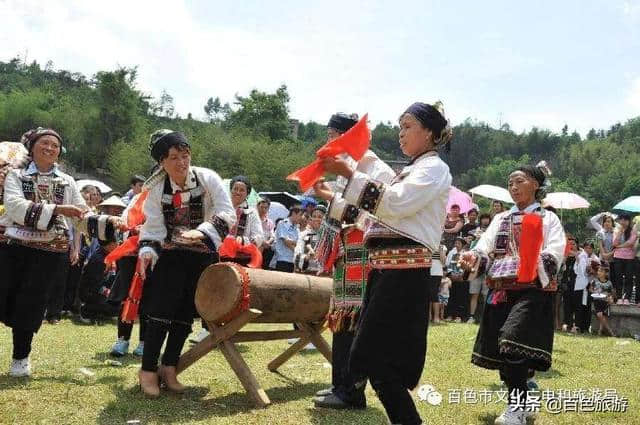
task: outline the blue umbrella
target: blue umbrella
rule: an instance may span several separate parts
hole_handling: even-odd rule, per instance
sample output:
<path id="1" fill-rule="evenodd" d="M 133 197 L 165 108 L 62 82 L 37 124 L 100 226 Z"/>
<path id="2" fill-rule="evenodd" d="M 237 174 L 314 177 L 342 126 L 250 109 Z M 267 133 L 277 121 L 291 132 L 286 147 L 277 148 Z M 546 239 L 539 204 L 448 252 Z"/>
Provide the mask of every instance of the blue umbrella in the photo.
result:
<path id="1" fill-rule="evenodd" d="M 630 196 L 617 204 L 613 207 L 613 211 L 640 212 L 640 196 Z"/>

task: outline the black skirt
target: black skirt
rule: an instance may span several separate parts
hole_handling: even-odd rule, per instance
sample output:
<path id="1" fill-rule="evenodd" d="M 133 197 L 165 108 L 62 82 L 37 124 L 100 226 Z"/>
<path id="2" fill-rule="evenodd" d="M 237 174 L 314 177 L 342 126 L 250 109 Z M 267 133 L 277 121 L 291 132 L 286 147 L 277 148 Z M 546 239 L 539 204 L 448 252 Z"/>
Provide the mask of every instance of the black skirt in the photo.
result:
<path id="1" fill-rule="evenodd" d="M 137 262 L 137 256 L 125 256 L 117 261 L 117 274 L 108 298 L 108 302 L 118 306 L 121 303 L 127 298 L 132 280 L 134 275 Z"/>
<path id="2" fill-rule="evenodd" d="M 597 313 L 602 313 L 606 316 L 609 316 L 609 304 L 607 300 L 594 300 L 593 303 L 594 311 Z"/>
<path id="3" fill-rule="evenodd" d="M 545 371 L 551 367 L 554 332 L 554 312 L 553 293 L 542 291 L 538 289 L 519 290 L 507 291 L 507 301 L 499 304 L 486 304 L 475 343 L 472 356 L 472 363 L 478 366 L 489 369 L 500 369 L 506 359 L 518 360 L 526 359 L 529 369 Z M 492 298 L 493 289 L 487 298 Z"/>
<path id="4" fill-rule="evenodd" d="M 68 267 L 68 254 L 41 250 L 10 243 L 11 244 L 0 244 L 0 270 L 2 274 L 0 281 L 0 321 L 13 328 L 37 332 L 42 324 L 47 303 L 54 288 Z"/>
<path id="5" fill-rule="evenodd" d="M 197 283 L 201 274 L 207 266 L 213 263 L 217 258 L 214 254 L 183 250 L 163 250 L 155 267 L 152 272 L 148 272 L 146 281 L 143 286 L 143 293 L 141 305 L 141 316 L 171 322 L 176 322 L 191 325 L 197 315 L 194 300 Z"/>
<path id="6" fill-rule="evenodd" d="M 426 353 L 428 322 L 428 307 L 430 289 L 440 277 L 430 275 L 430 269 L 374 270 L 369 274 L 361 313 L 350 356 L 349 365 L 350 372 L 357 381 L 373 376 L 381 370 L 392 370 L 396 376 L 386 378 L 398 380 L 407 388 L 414 388 L 418 383 L 424 367 Z"/>

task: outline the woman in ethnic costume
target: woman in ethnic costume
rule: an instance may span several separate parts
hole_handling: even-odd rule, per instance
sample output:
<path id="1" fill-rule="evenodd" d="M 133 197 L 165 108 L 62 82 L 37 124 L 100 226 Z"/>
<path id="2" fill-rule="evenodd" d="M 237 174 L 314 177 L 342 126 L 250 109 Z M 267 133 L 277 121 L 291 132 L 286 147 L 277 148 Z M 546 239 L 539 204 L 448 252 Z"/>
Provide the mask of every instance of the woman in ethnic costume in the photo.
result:
<path id="1" fill-rule="evenodd" d="M 176 366 L 185 341 L 189 333 L 196 313 L 194 299 L 197 282 L 202 271 L 217 259 L 216 251 L 235 223 L 235 212 L 220 177 L 212 170 L 191 166 L 191 152 L 189 143 L 182 133 L 169 130 L 159 130 L 151 136 L 151 155 L 161 167 L 144 185 L 149 192 L 143 209 L 146 220 L 140 229 L 139 256 L 141 266 L 138 271 L 143 279 L 149 274 L 143 288 L 143 314 L 146 319 L 145 342 L 142 365 L 139 375 L 141 389 L 148 396 L 155 397 L 159 396 L 159 377 L 168 390 L 183 393 L 184 387 L 177 381 Z M 158 358 L 166 338 L 166 346 L 161 362 L 163 367 L 158 371 Z"/>
<path id="2" fill-rule="evenodd" d="M 509 402 L 507 410 L 494 421 L 499 425 L 524 424 L 531 413 L 525 407 L 529 369 L 545 371 L 551 367 L 554 332 L 554 304 L 553 295 L 557 287 L 554 278 L 563 258 L 566 242 L 562 224 L 555 214 L 542 208 L 539 201 L 544 197 L 544 187 L 547 183 L 545 163 L 538 166 L 522 166 L 510 174 L 508 181 L 509 190 L 516 205 L 508 211 L 497 214 L 473 250 L 462 255 L 461 266 L 467 270 L 487 268 L 487 282 L 490 288 L 472 356 L 472 363 L 483 368 L 499 370 L 501 377 L 509 388 Z"/>
<path id="3" fill-rule="evenodd" d="M 320 245 L 324 245 L 326 250 L 332 251 L 334 243 L 339 244 L 339 254 L 335 264 L 323 264 L 325 270 L 330 270 L 334 265 L 334 290 L 330 311 L 328 315 L 329 326 L 333 333 L 332 352 L 332 388 L 319 391 L 314 400 L 315 406 L 336 409 L 366 407 L 365 386 L 355 387 L 356 380 L 348 371 L 349 354 L 352 346 L 369 270 L 367 253 L 363 243 L 366 212 L 360 213 L 355 205 L 348 207 L 355 210 L 351 218 L 344 220 L 333 206 L 338 205 L 349 180 L 339 175 L 336 182 L 336 192 L 332 192 L 326 184 L 320 183 L 315 185 L 314 190 L 318 196 L 328 201 L 336 200 L 330 204 L 328 216 L 322 226 Z M 380 181 L 389 183 L 395 175 L 392 169 L 377 157 L 373 151 L 368 150 L 358 163 L 347 154 L 340 155 L 350 166 Z M 348 115 L 336 112 L 329 120 L 327 134 L 327 142 L 335 139 L 357 124 L 358 118 L 356 114 Z"/>
<path id="4" fill-rule="evenodd" d="M 7 242 L 0 246 L 0 269 L 4 273 L 0 283 L 0 320 L 13 329 L 13 359 L 9 373 L 13 376 L 29 376 L 31 372 L 29 356 L 34 335 L 40 328 L 48 300 L 57 278 L 57 272 L 70 262 L 68 256 L 77 257 L 77 247 L 71 246 L 70 234 L 75 226 L 75 232 L 83 232 L 103 240 L 115 240 L 115 233 L 120 224 L 119 217 L 87 215 L 88 209 L 72 177 L 62 172 L 56 164 L 62 149 L 62 137 L 52 129 L 39 128 L 25 133 L 22 138 L 30 158 L 26 167 L 12 169 L 7 173 L 4 185 L 4 200 L 5 213 L 0 219 Z"/>
<path id="5" fill-rule="evenodd" d="M 373 221 L 365 230 L 364 245 L 368 249 L 369 265 L 373 270 L 369 273 L 364 300 L 350 355 L 349 370 L 356 380 L 356 387 L 364 386 L 368 377 L 392 424 L 414 425 L 422 423 L 409 391 L 417 385 L 423 370 L 426 352 L 430 291 L 441 279 L 431 274 L 431 264 L 434 256 L 438 256 L 451 180 L 448 166 L 438 157 L 437 149 L 450 141 L 451 131 L 440 104 L 413 103 L 400 117 L 399 143 L 404 154 L 412 159 L 390 184 L 381 182 L 349 166 L 345 161 L 334 158 L 323 159 L 325 171 L 341 175 L 349 179 L 343 198 L 334 204 L 335 214 L 345 219 L 352 215 L 355 207 L 367 210 Z"/>

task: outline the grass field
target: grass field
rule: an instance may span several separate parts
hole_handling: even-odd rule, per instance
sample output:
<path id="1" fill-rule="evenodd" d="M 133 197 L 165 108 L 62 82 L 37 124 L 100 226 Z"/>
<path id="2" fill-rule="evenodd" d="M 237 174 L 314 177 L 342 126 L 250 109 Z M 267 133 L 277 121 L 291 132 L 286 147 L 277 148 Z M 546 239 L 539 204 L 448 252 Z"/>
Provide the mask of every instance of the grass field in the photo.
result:
<path id="1" fill-rule="evenodd" d="M 136 386 L 139 359 L 129 355 L 122 360 L 123 366 L 112 366 L 105 363 L 109 357 L 107 352 L 115 337 L 115 325 L 111 323 L 98 326 L 81 326 L 64 319 L 58 326 L 44 325 L 36 336 L 32 358 L 33 378 L 11 378 L 6 374 L 11 355 L 11 329 L 0 327 L 0 424 L 123 424 L 137 419 L 142 424 L 326 424 L 387 424 L 385 413 L 371 388 L 367 388 L 368 407 L 366 411 L 332 411 L 313 408 L 312 395 L 329 384 L 331 368 L 317 351 L 304 352 L 283 365 L 279 373 L 270 373 L 265 365 L 287 347 L 286 341 L 240 344 L 240 350 L 273 403 L 266 409 L 254 409 L 235 376 L 220 353 L 214 351 L 181 375 L 182 382 L 190 386 L 189 391 L 181 396 L 164 393 L 157 400 L 144 399 Z M 552 414 L 542 410 L 534 424 L 616 424 L 625 425 L 640 424 L 640 376 L 638 372 L 640 357 L 640 344 L 630 339 L 602 338 L 556 334 L 553 369 L 537 377 L 542 390 L 566 390 L 615 388 L 620 396 L 629 398 L 627 413 L 572 413 Z M 483 390 L 496 391 L 501 389 L 497 373 L 472 366 L 469 361 L 477 325 L 448 324 L 430 327 L 428 354 L 421 384 L 432 384 L 444 397 L 440 406 L 416 399 L 423 419 L 429 425 L 490 424 L 504 408 L 504 403 L 495 401 L 496 392 L 488 402 L 451 404 L 448 397 L 454 391 L 469 389 L 477 395 Z M 252 329 L 276 328 L 275 326 L 251 325 Z M 80 372 L 82 367 L 96 374 L 90 377 Z M 137 338 L 137 325 L 133 334 Z"/>

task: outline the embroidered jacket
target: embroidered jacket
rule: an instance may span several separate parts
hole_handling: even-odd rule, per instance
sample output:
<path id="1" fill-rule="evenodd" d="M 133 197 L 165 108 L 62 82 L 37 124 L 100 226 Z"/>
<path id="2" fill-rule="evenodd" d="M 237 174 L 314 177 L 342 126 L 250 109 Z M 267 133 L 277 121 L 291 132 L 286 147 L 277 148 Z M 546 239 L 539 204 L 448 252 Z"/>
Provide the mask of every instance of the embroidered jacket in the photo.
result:
<path id="1" fill-rule="evenodd" d="M 547 287 L 562 263 L 566 242 L 564 231 L 559 218 L 551 211 L 542 210 L 539 203 L 535 202 L 520 212 L 515 205 L 511 210 L 500 213 L 496 215 L 473 249 L 479 255 L 488 261 L 493 257 L 505 254 L 506 250 L 502 246 L 502 239 L 509 237 L 502 234 L 503 223 L 508 222 L 511 215 L 522 212 L 527 213 L 539 212 L 542 216 L 543 234 L 543 242 L 537 268 L 538 278 L 543 288 Z"/>
<path id="2" fill-rule="evenodd" d="M 140 231 L 139 256 L 149 252 L 156 260 L 159 254 L 161 246 L 165 243 L 174 241 L 175 234 L 169 234 L 168 228 L 174 227 L 170 223 L 165 223 L 165 217 L 166 209 L 174 200 L 175 195 L 180 192 L 180 207 L 190 204 L 192 197 L 200 198 L 201 219 L 200 223 L 188 223 L 185 227 L 194 228 L 205 234 L 214 248 L 218 249 L 223 240 L 229 233 L 236 221 L 236 214 L 226 190 L 219 175 L 214 171 L 204 168 L 191 166 L 188 172 L 186 186 L 183 190 L 164 173 L 158 174 L 158 178 L 151 177 L 148 182 L 152 182 L 148 186 L 149 194 L 145 201 L 143 210 L 146 220 Z M 165 194 L 166 182 L 169 181 L 171 194 Z"/>
<path id="3" fill-rule="evenodd" d="M 365 240 L 370 232 L 382 227 L 399 237 L 408 238 L 427 248 L 433 253 L 438 253 L 444 224 L 446 207 L 451 180 L 449 168 L 438 156 L 436 152 L 429 152 L 418 157 L 408 165 L 389 183 L 384 183 L 358 170 L 354 172 L 346 188 L 343 199 L 335 200 L 332 215 L 346 218 L 353 214 L 353 208 L 358 207 L 367 211 L 377 226 L 372 226 L 366 231 Z"/>
<path id="4" fill-rule="evenodd" d="M 4 198 L 5 214 L 0 217 L 0 226 L 5 227 L 5 236 L 21 244 L 38 249 L 65 253 L 69 248 L 71 236 L 83 233 L 103 240 L 115 238 L 115 230 L 108 220 L 108 216 L 91 214 L 80 220 L 53 214 L 57 205 L 74 205 L 81 208 L 88 208 L 78 189 L 74 179 L 60 170 L 56 164 L 49 173 L 41 173 L 32 161 L 26 168 L 10 170 L 6 177 L 4 187 Z"/>
<path id="5" fill-rule="evenodd" d="M 230 234 L 234 236 L 240 236 L 243 240 L 243 244 L 254 243 L 259 249 L 265 240 L 262 223 L 256 210 L 252 208 L 249 208 L 246 204 L 240 208 L 241 213 L 236 215 L 236 223 L 231 230 Z"/>

